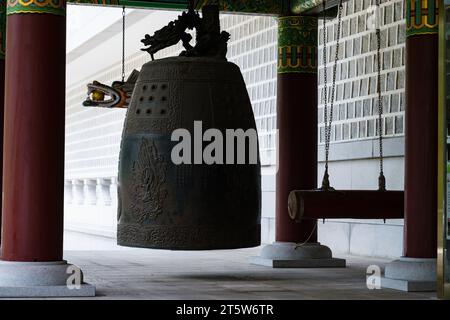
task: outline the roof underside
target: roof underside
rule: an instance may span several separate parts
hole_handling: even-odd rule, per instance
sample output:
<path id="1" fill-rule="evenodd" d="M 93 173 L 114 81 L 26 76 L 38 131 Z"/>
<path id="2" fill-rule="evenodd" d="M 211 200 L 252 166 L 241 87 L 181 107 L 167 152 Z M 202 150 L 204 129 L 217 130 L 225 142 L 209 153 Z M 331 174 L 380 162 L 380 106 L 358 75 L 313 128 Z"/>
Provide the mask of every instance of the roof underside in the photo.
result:
<path id="1" fill-rule="evenodd" d="M 282 14 L 304 14 L 319 15 L 323 10 L 323 0 L 195 0 L 196 9 L 201 9 L 202 6 L 209 4 L 217 4 L 223 12 L 237 13 L 256 14 L 281 15 Z M 123 6 L 135 8 L 156 9 L 187 9 L 190 0 L 68 0 L 69 3 L 78 4 L 94 5 L 113 6 Z M 338 0 L 326 0 L 326 9 L 333 11 L 337 5 Z"/>

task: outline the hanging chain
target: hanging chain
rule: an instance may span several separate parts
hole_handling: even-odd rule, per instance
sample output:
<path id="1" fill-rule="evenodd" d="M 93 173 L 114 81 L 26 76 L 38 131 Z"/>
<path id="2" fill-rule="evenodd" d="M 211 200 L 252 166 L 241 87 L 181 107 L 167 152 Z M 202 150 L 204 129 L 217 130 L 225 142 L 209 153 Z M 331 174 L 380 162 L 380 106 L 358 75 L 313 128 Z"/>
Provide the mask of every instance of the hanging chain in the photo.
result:
<path id="1" fill-rule="evenodd" d="M 342 0 L 339 0 L 338 11 L 338 17 L 337 30 L 336 43 L 335 56 L 333 68 L 330 102 L 330 111 L 328 116 L 328 101 L 327 68 L 327 55 L 326 51 L 327 49 L 326 12 L 326 1 L 323 1 L 323 43 L 324 87 L 323 91 L 324 105 L 324 121 L 325 125 L 324 129 L 325 137 L 325 170 L 322 182 L 321 190 L 333 190 L 330 186 L 328 170 L 329 154 L 331 135 L 335 94 L 336 83 L 337 65 L 339 58 L 340 36 L 341 32 L 342 12 Z"/>
<path id="2" fill-rule="evenodd" d="M 325 13 L 326 7 L 326 0 L 324 0 L 322 4 L 323 4 L 323 47 L 322 51 L 323 65 L 323 70 L 324 86 L 323 90 L 324 112 L 325 133 L 325 137 L 327 135 L 326 131 L 328 119 L 327 108 L 328 93 L 327 76 L 327 38 L 326 17 Z M 327 172 L 328 166 L 328 153 L 327 146 L 325 146 L 325 156 L 326 158 L 325 169 Z"/>
<path id="3" fill-rule="evenodd" d="M 381 78 L 381 67 L 382 69 L 381 60 L 381 36 L 380 5 L 380 0 L 376 0 L 376 5 L 377 9 L 376 14 L 376 21 L 377 53 L 377 65 L 378 69 L 377 76 L 378 105 L 378 122 L 379 144 L 379 169 L 380 169 L 378 182 L 379 190 L 384 192 L 386 189 L 386 182 L 384 174 L 383 165 L 383 103 L 382 99 Z"/>
<path id="4" fill-rule="evenodd" d="M 125 82 L 125 26 L 126 28 L 125 21 L 125 14 L 126 14 L 125 10 L 125 6 L 123 6 L 122 15 L 122 82 Z"/>

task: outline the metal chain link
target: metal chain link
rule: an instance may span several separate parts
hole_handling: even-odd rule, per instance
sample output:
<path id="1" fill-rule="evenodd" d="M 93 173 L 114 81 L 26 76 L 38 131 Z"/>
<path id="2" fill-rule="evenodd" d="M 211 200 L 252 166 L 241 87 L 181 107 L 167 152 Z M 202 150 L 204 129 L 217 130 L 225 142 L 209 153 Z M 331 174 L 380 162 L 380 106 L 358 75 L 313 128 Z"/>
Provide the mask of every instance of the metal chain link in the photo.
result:
<path id="1" fill-rule="evenodd" d="M 125 10 L 125 6 L 123 6 L 122 15 L 122 82 L 125 82 L 125 26 L 126 28 L 125 21 L 125 14 L 126 14 Z"/>
<path id="2" fill-rule="evenodd" d="M 343 0 L 339 0 L 338 9 L 338 17 L 337 30 L 336 43 L 335 56 L 333 68 L 330 102 L 330 114 L 328 117 L 328 100 L 327 67 L 327 56 L 326 52 L 327 48 L 326 13 L 326 1 L 324 0 L 323 3 L 323 53 L 324 77 L 324 117 L 325 129 L 324 127 L 325 135 L 325 170 L 322 182 L 322 190 L 331 190 L 328 171 L 329 155 L 330 144 L 334 105 L 336 83 L 337 65 L 339 58 L 339 52 L 341 32 Z"/>
<path id="3" fill-rule="evenodd" d="M 327 74 L 327 44 L 326 46 L 327 40 L 327 35 L 326 20 L 325 16 L 326 4 L 326 0 L 324 0 L 322 4 L 323 4 L 323 46 L 322 50 L 323 64 L 323 70 L 324 86 L 323 90 L 324 112 L 324 120 L 325 126 L 326 126 L 328 121 L 327 106 L 328 97 Z M 326 161 L 325 165 L 325 169 L 327 172 L 328 166 L 328 161 Z M 327 158 L 327 149 L 326 151 L 326 160 Z M 325 137 L 326 135 L 326 127 L 325 128 Z"/>
<path id="4" fill-rule="evenodd" d="M 384 174 L 383 165 L 383 103 L 382 99 L 381 78 L 381 36 L 380 5 L 380 0 L 376 0 L 376 5 L 377 9 L 376 14 L 376 21 L 377 53 L 377 68 L 378 66 L 377 75 L 377 80 L 378 102 L 378 123 L 379 145 L 379 170 L 380 168 L 378 183 L 380 191 L 386 191 L 386 182 Z"/>

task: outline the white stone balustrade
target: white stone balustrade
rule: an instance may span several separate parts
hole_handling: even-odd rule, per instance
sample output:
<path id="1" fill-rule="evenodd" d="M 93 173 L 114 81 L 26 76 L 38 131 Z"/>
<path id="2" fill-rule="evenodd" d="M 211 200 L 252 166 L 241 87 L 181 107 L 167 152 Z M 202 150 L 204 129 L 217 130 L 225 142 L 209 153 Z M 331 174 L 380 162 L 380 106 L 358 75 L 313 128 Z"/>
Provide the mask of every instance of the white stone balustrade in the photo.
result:
<path id="1" fill-rule="evenodd" d="M 72 203 L 78 205 L 80 205 L 84 203 L 84 196 L 83 183 L 82 181 L 77 179 L 73 179 L 72 182 Z"/>
<path id="2" fill-rule="evenodd" d="M 95 205 L 97 204 L 96 185 L 96 180 L 94 179 L 85 179 L 84 182 L 84 204 L 87 205 Z"/>
<path id="3" fill-rule="evenodd" d="M 73 179 L 65 180 L 64 187 L 64 200 L 66 205 L 84 205 L 93 206 L 97 205 L 104 206 L 113 206 L 117 205 L 117 177 L 101 177 L 99 178 Z"/>
<path id="4" fill-rule="evenodd" d="M 72 180 L 66 180 L 64 183 L 64 202 L 68 204 L 71 204 L 73 200 Z"/>
<path id="5" fill-rule="evenodd" d="M 117 206 L 118 200 L 117 202 L 118 192 L 117 178 L 116 177 L 112 177 L 111 180 L 110 188 L 111 204 L 113 206 Z"/>
<path id="6" fill-rule="evenodd" d="M 111 204 L 111 200 L 110 189 L 111 179 L 100 178 L 95 181 L 97 181 L 96 190 L 97 199 L 97 203 L 101 205 L 110 206 Z"/>

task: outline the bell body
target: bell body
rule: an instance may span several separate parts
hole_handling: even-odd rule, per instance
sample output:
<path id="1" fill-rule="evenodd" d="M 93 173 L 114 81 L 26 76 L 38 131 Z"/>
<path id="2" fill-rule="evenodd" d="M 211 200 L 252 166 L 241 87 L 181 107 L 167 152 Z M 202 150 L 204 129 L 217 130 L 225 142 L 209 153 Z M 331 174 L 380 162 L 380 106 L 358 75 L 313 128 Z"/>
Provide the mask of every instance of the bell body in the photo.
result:
<path id="1" fill-rule="evenodd" d="M 210 128 L 219 129 L 223 134 L 225 147 L 225 129 L 256 129 L 251 103 L 239 68 L 234 64 L 216 59 L 202 58 L 173 57 L 149 62 L 143 66 L 134 90 L 124 126 L 120 156 L 119 173 L 118 244 L 125 246 L 181 250 L 227 249 L 259 246 L 260 240 L 261 177 L 260 175 L 259 149 L 256 164 L 194 164 L 194 140 L 199 138 L 194 131 L 194 121 L 201 121 L 203 132 Z M 191 135 L 191 164 L 175 164 L 171 157 L 172 150 L 180 141 L 172 141 L 172 132 L 177 129 L 186 129 Z M 203 142 L 204 148 L 210 142 Z"/>

